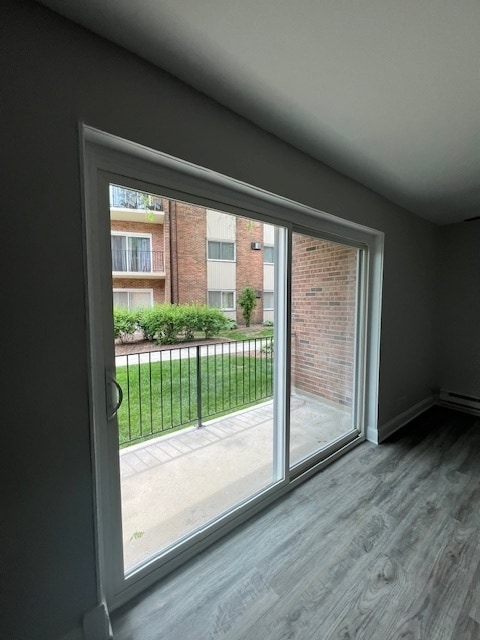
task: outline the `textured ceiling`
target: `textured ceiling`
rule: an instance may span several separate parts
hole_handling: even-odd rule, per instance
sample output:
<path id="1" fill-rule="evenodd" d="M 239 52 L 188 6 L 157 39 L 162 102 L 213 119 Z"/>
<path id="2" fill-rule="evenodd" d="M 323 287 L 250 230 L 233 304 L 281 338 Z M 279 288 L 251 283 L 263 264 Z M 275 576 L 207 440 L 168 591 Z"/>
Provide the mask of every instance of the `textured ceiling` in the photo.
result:
<path id="1" fill-rule="evenodd" d="M 284 140 L 414 212 L 442 225 L 480 215 L 480 2 L 476 0 L 288 0 L 66 0 L 41 0 L 45 5 L 152 62 Z"/>

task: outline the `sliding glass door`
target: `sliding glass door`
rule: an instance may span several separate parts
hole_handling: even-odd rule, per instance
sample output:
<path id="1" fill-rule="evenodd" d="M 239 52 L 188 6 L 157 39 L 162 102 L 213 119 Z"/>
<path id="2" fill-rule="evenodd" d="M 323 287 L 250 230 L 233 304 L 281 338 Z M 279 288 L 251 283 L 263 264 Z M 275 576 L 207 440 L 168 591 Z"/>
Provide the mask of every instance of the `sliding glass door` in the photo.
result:
<path id="1" fill-rule="evenodd" d="M 291 382 L 290 405 L 290 465 L 294 467 L 313 457 L 330 452 L 350 437 L 357 437 L 360 426 L 356 420 L 357 360 L 359 353 L 359 310 L 361 249 L 327 239 L 315 234 L 294 232 L 292 236 L 291 317 Z"/>
<path id="2" fill-rule="evenodd" d="M 117 413 L 123 564 L 125 577 L 185 541 L 285 478 L 281 464 L 285 451 L 278 446 L 285 425 L 273 417 L 279 388 L 275 383 L 274 335 L 275 329 L 272 310 L 275 305 L 275 238 L 286 238 L 285 228 L 174 199 L 114 185 L 126 196 L 122 213 L 110 200 L 110 221 L 112 229 L 112 255 L 113 325 L 115 329 L 115 379 L 124 397 Z M 115 306 L 124 288 L 131 285 L 118 270 L 117 257 L 122 249 L 126 252 L 129 271 L 136 272 L 135 286 L 153 288 L 155 304 L 126 310 L 125 305 Z M 150 240 L 166 257 L 165 272 L 142 280 L 143 269 L 131 267 L 135 258 L 148 251 L 142 242 Z M 155 199 L 160 222 L 136 204 Z M 148 238 L 132 235 L 132 230 L 148 234 Z M 263 254 L 265 240 L 269 242 L 268 256 Z M 266 305 L 263 292 L 270 290 Z"/>
<path id="3" fill-rule="evenodd" d="M 85 127 L 86 234 L 90 339 L 92 431 L 97 513 L 98 567 L 103 599 L 114 608 L 274 501 L 286 491 L 364 439 L 367 429 L 375 430 L 376 419 L 382 236 L 196 166 L 122 141 Z"/>

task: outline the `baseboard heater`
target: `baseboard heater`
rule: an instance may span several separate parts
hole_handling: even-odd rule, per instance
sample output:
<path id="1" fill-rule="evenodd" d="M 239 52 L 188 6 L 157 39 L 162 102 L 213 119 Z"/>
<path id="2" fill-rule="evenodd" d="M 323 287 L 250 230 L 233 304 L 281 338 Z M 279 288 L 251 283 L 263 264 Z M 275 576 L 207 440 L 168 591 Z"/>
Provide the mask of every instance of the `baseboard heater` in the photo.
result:
<path id="1" fill-rule="evenodd" d="M 443 406 L 449 407 L 477 415 L 480 415 L 480 398 L 475 397 L 443 389 L 441 389 L 439 395 L 439 404 Z"/>

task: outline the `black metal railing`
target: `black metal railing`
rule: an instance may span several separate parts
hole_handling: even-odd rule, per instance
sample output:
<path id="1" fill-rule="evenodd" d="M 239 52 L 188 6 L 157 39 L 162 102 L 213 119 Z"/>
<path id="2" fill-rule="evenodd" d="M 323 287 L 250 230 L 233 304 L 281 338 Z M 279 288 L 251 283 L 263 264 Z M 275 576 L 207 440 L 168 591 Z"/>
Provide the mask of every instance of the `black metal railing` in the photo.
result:
<path id="1" fill-rule="evenodd" d="M 162 200 L 160 197 L 114 185 L 110 185 L 110 207 L 120 208 L 137 209 L 156 211 L 162 211 Z"/>
<path id="2" fill-rule="evenodd" d="M 162 251 L 116 250 L 112 249 L 112 270 L 120 272 L 164 272 L 164 255 Z"/>
<path id="3" fill-rule="evenodd" d="M 118 412 L 119 439 L 122 446 L 183 427 L 195 425 L 201 427 L 206 419 L 224 415 L 266 400 L 273 395 L 273 337 L 268 337 L 206 346 L 178 347 L 151 352 L 131 354 L 117 357 L 116 377 L 123 391 L 123 402 Z"/>

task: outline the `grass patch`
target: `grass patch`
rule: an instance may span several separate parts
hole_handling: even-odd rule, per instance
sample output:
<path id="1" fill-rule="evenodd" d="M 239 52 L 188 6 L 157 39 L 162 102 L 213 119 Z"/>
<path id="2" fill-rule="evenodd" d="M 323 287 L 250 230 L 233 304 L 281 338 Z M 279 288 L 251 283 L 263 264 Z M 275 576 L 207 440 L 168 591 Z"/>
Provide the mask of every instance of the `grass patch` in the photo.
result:
<path id="1" fill-rule="evenodd" d="M 124 392 L 124 399 L 118 415 L 120 445 L 126 446 L 131 441 L 144 440 L 165 431 L 170 431 L 197 424 L 197 358 L 169 359 L 170 352 L 161 352 L 162 361 L 116 367 L 116 377 Z M 273 392 L 273 372 L 271 355 L 260 350 L 255 354 L 227 354 L 200 358 L 201 398 L 202 419 L 224 415 L 241 408 L 253 405 L 271 396 Z"/>
<path id="2" fill-rule="evenodd" d="M 227 338 L 233 340 L 246 340 L 258 338 L 268 337 L 272 337 L 274 333 L 273 327 L 261 327 L 263 328 L 246 329 L 237 329 L 222 331 L 218 333 L 218 336 Z"/>

